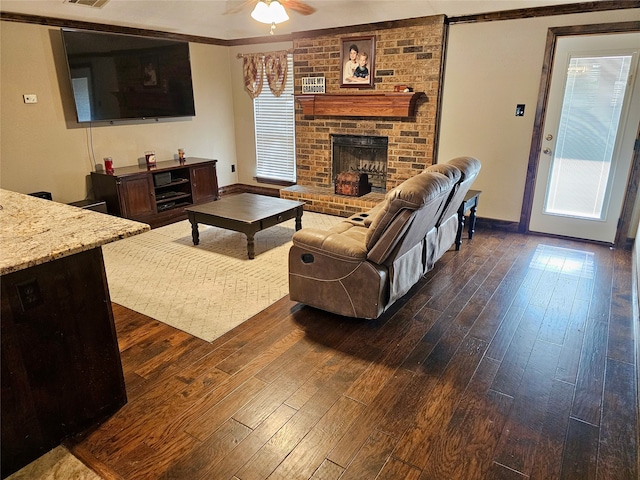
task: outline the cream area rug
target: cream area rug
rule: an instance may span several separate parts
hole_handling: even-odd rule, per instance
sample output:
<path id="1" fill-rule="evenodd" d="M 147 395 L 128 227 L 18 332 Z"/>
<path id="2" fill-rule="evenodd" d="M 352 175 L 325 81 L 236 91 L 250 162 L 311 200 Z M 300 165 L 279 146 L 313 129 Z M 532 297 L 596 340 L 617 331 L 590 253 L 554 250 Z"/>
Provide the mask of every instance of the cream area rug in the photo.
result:
<path id="1" fill-rule="evenodd" d="M 170 325 L 207 341 L 212 341 L 288 294 L 288 253 L 295 227 L 293 219 L 257 233 L 255 237 L 255 259 L 248 260 L 246 236 L 241 233 L 199 224 L 200 241 L 198 246 L 193 246 L 190 223 L 186 220 L 102 246 L 111 301 Z M 338 217 L 304 211 L 301 226 L 325 229 L 342 220 Z"/>

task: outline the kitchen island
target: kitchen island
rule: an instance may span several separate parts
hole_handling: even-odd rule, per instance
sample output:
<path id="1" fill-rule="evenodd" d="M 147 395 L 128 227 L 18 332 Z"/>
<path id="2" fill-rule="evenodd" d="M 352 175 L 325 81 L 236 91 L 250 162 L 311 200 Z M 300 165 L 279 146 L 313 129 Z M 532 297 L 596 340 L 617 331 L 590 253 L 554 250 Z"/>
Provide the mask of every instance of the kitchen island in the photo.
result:
<path id="1" fill-rule="evenodd" d="M 0 189 L 1 379 L 2 386 L 1 419 L 2 478 L 7 476 L 59 444 L 64 438 L 81 432 L 105 419 L 126 403 L 126 393 L 102 252 L 101 245 L 147 231 L 148 225 L 72 206 Z"/>

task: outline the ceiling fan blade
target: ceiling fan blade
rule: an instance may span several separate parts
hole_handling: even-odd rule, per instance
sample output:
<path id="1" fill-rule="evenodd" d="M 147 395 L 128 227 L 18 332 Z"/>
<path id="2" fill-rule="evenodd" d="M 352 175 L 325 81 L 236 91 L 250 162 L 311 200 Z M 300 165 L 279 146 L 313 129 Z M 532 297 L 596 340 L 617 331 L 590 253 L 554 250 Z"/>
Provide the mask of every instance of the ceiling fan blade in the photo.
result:
<path id="1" fill-rule="evenodd" d="M 223 15 L 233 14 L 238 13 L 246 9 L 252 8 L 256 2 L 256 0 L 245 0 L 240 3 L 240 4 L 233 7 L 231 6 L 226 9 L 223 13 Z M 239 3 L 237 2 L 232 2 L 235 3 Z"/>
<path id="2" fill-rule="evenodd" d="M 312 14 L 317 10 L 311 6 L 300 0 L 279 0 L 285 8 L 289 8 L 294 11 L 300 14 L 304 15 L 308 15 Z"/>

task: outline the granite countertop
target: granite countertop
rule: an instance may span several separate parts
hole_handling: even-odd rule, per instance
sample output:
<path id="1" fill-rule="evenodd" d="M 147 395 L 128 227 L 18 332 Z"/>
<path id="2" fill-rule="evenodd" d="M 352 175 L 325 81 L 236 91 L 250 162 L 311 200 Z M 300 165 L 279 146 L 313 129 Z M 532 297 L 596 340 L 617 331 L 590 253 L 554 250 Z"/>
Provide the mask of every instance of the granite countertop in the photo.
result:
<path id="1" fill-rule="evenodd" d="M 44 199 L 0 189 L 0 276 L 95 248 L 110 242 L 142 233 L 150 229 L 150 225 Z"/>

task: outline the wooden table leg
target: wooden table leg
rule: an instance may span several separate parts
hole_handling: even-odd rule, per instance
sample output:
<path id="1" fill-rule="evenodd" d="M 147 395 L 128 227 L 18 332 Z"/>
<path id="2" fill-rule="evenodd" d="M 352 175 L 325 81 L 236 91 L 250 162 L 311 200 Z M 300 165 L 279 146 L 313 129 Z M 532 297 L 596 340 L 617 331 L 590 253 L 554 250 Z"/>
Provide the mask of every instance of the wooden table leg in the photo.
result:
<path id="1" fill-rule="evenodd" d="M 455 243 L 455 251 L 459 251 L 462 242 L 461 239 L 465 221 L 464 220 L 464 209 L 465 207 L 463 202 L 458 211 L 458 229 L 456 234 Z"/>
<path id="2" fill-rule="evenodd" d="M 301 205 L 300 207 L 296 209 L 295 229 L 297 231 L 301 229 L 302 227 L 301 220 L 303 213 L 303 208 Z"/>
<path id="3" fill-rule="evenodd" d="M 250 259 L 254 259 L 255 257 L 255 243 L 254 239 L 255 233 L 251 232 L 250 233 L 246 233 L 247 241 L 248 258 Z"/>
<path id="4" fill-rule="evenodd" d="M 468 239 L 472 239 L 475 229 L 476 217 L 477 202 L 471 207 L 470 212 L 469 218 L 468 233 Z"/>
<path id="5" fill-rule="evenodd" d="M 192 236 L 192 240 L 194 245 L 198 245 L 199 243 L 199 235 L 198 224 L 194 216 L 189 215 L 189 221 L 191 224 Z"/>

